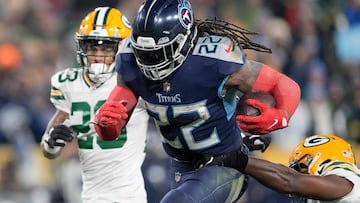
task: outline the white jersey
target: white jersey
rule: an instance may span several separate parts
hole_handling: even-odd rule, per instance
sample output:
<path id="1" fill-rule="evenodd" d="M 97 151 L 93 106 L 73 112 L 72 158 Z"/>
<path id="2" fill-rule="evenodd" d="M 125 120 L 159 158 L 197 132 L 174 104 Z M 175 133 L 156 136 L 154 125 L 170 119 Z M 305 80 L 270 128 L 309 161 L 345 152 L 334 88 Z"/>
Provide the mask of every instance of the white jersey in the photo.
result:
<path id="1" fill-rule="evenodd" d="M 91 86 L 90 80 L 86 77 L 82 68 L 65 69 L 57 73 L 51 78 L 51 101 L 56 108 L 69 114 L 72 127 L 82 138 L 78 138 L 79 156 L 82 172 L 83 189 L 82 194 L 82 198 L 83 202 L 94 203 L 110 202 L 133 203 L 141 203 L 146 202 L 146 194 L 143 177 L 142 178 L 141 167 L 145 157 L 145 151 L 146 133 L 148 122 L 148 115 L 142 105 L 143 102 L 139 101 L 125 129 L 116 141 L 102 141 L 96 134 L 94 127 L 91 123 L 94 119 L 94 114 L 105 101 L 113 88 L 116 84 L 116 73 L 114 73 L 110 79 L 103 84 L 97 87 Z"/>
<path id="2" fill-rule="evenodd" d="M 351 192 L 347 194 L 343 197 L 337 200 L 331 201 L 308 200 L 307 203 L 360 203 L 360 170 L 355 166 L 348 163 L 340 162 L 334 162 L 336 163 L 331 163 L 331 164 L 328 168 L 323 171 L 325 172 L 321 174 L 322 176 L 329 175 L 335 175 L 346 178 L 348 180 L 353 183 L 353 187 Z"/>

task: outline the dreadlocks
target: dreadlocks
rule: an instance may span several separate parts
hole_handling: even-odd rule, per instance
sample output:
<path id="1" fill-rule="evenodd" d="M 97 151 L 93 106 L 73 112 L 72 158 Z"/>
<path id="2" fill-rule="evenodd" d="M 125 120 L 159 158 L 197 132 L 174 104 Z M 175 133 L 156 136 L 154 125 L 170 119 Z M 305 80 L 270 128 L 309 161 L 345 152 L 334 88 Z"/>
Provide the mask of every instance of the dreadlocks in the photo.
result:
<path id="1" fill-rule="evenodd" d="M 196 23 L 198 30 L 200 36 L 205 34 L 223 36 L 228 37 L 233 43 L 238 45 L 243 49 L 251 49 L 256 51 L 263 52 L 272 53 L 271 49 L 263 45 L 253 42 L 249 39 L 247 35 L 258 35 L 258 33 L 250 31 L 246 29 L 230 23 L 223 20 L 219 20 L 215 18 L 215 19 L 196 20 L 195 24 Z"/>

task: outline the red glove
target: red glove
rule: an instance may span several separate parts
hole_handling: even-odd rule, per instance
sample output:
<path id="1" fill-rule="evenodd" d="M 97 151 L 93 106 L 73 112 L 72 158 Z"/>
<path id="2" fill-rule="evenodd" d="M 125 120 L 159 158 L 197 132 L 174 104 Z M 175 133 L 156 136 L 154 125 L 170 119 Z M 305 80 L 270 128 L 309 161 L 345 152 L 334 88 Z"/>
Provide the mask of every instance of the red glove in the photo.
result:
<path id="1" fill-rule="evenodd" d="M 247 104 L 252 106 L 260 110 L 261 114 L 258 116 L 251 116 L 237 115 L 236 118 L 238 126 L 245 132 L 258 135 L 262 135 L 267 134 L 275 130 L 284 128 L 288 126 L 288 119 L 286 114 L 283 109 L 277 109 L 270 106 L 259 101 L 251 99 L 247 99 Z"/>
<path id="2" fill-rule="evenodd" d="M 105 102 L 96 113 L 95 116 L 95 129 L 100 138 L 104 140 L 115 140 L 120 134 L 122 130 L 125 126 L 128 120 L 128 116 L 126 107 L 127 101 L 122 100 L 121 102 L 109 101 Z"/>

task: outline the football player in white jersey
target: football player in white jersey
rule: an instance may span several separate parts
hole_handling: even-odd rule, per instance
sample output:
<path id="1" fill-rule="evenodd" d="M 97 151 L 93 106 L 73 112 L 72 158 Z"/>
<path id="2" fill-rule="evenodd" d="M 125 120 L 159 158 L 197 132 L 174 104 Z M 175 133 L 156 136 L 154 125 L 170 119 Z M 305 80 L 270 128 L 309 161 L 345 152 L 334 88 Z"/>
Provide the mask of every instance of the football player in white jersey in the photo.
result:
<path id="1" fill-rule="evenodd" d="M 252 157 L 249 156 L 246 165 L 242 171 L 256 179 L 265 186 L 282 193 L 289 194 L 292 203 L 360 203 L 360 170 L 357 166 L 351 145 L 341 138 L 333 135 L 325 134 L 319 134 L 308 137 L 299 143 L 290 156 L 289 163 L 289 167 L 279 164 L 273 163 L 269 161 Z M 209 157 L 203 157 L 203 164 L 208 165 L 216 165 L 221 164 L 225 166 L 232 167 L 235 159 L 234 155 L 221 160 L 216 158 L 208 163 Z M 244 155 L 239 155 L 239 157 L 244 157 Z"/>
<path id="2" fill-rule="evenodd" d="M 113 141 L 102 140 L 96 133 L 91 122 L 97 109 L 103 104 L 116 84 L 116 74 L 114 68 L 114 62 L 119 43 L 131 33 L 131 27 L 127 19 L 118 9 L 107 7 L 98 7 L 86 15 L 76 33 L 77 53 L 78 61 L 81 67 L 77 68 L 70 68 L 60 71 L 51 77 L 51 101 L 57 110 L 53 118 L 49 121 L 48 126 L 43 136 L 41 144 L 44 156 L 50 159 L 56 158 L 60 153 L 63 147 L 75 137 L 78 144 L 78 152 L 81 166 L 83 187 L 81 196 L 84 203 L 112 203 L 116 202 L 127 203 L 146 203 L 147 199 L 141 167 L 145 157 L 145 145 L 148 116 L 140 99 L 128 123 L 117 139 Z"/>
<path id="3" fill-rule="evenodd" d="M 355 203 L 360 202 L 360 171 L 356 164 L 355 158 L 350 144 L 343 139 L 337 136 L 328 134 L 318 134 L 307 138 L 300 142 L 290 155 L 289 162 L 289 166 L 299 172 L 301 172 L 301 175 L 289 175 L 287 179 L 289 182 L 296 180 L 297 184 L 291 183 L 295 186 L 290 187 L 290 188 L 294 194 L 289 197 L 300 199 L 307 203 Z M 295 196 L 302 196 L 299 198 Z"/>

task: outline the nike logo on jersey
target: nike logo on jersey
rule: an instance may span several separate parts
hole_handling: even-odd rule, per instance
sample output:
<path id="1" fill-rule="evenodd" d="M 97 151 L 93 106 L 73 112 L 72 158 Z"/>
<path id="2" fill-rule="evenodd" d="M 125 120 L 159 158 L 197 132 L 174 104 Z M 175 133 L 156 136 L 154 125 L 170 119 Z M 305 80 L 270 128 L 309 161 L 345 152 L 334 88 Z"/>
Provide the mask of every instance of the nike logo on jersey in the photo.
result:
<path id="1" fill-rule="evenodd" d="M 230 52 L 231 52 L 233 45 L 231 43 L 226 50 L 225 48 L 225 52 L 229 53 Z"/>

